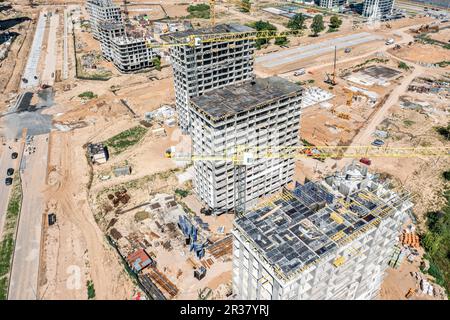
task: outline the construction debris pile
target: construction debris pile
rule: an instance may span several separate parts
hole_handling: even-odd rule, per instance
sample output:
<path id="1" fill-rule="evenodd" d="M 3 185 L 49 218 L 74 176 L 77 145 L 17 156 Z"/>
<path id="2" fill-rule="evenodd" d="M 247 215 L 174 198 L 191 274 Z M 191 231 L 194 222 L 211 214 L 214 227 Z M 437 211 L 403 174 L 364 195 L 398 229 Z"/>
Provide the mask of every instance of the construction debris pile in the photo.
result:
<path id="1" fill-rule="evenodd" d="M 87 145 L 87 152 L 92 164 L 100 164 L 104 163 L 109 159 L 109 155 L 108 151 L 107 146 L 101 143 L 91 143 Z"/>
<path id="2" fill-rule="evenodd" d="M 431 283 L 427 276 L 420 272 L 411 272 L 411 276 L 416 280 L 416 287 L 417 285 L 416 293 L 433 297 L 437 297 L 441 300 L 448 300 L 448 298 L 443 288 L 435 284 Z"/>
<path id="3" fill-rule="evenodd" d="M 197 279 L 195 283 L 199 285 L 206 283 L 204 279 L 211 268 L 231 256 L 231 235 L 213 235 L 209 228 L 209 224 L 198 216 L 186 214 L 182 206 L 178 204 L 173 195 L 165 194 L 157 194 L 148 202 L 130 209 L 121 211 L 110 221 L 108 228 L 111 241 L 136 275 L 146 293 L 154 299 L 169 299 L 178 298 L 178 294 L 182 292 L 181 286 L 192 282 L 193 277 Z M 122 190 L 108 196 L 115 206 L 123 200 L 130 200 L 127 192 Z"/>

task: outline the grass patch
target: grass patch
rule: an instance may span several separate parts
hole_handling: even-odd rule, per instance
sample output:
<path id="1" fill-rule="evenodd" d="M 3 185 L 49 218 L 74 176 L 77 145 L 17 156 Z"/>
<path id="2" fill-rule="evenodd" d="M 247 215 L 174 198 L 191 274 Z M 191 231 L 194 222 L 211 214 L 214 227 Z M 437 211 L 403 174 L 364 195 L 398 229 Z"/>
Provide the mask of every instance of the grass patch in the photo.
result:
<path id="1" fill-rule="evenodd" d="M 443 172 L 443 178 L 448 181 L 450 181 L 450 171 L 447 171 Z"/>
<path id="2" fill-rule="evenodd" d="M 209 19 L 210 19 L 210 6 L 206 4 L 199 4 L 195 5 L 190 5 L 187 10 L 189 13 L 188 19 L 189 18 Z"/>
<path id="3" fill-rule="evenodd" d="M 414 123 L 415 125 L 415 122 L 411 120 L 407 119 L 403 121 L 403 124 L 407 127 L 409 127 L 413 125 Z"/>
<path id="4" fill-rule="evenodd" d="M 135 222 L 140 222 L 144 220 L 149 218 L 150 216 L 148 212 L 144 211 L 140 211 L 136 213 L 134 217 Z"/>
<path id="5" fill-rule="evenodd" d="M 7 299 L 7 295 L 9 280 L 9 275 L 14 247 L 16 226 L 21 208 L 22 194 L 20 175 L 16 174 L 14 175 L 12 189 L 8 204 L 3 232 L 3 237 L 0 243 L 0 300 L 4 300 Z"/>
<path id="6" fill-rule="evenodd" d="M 182 189 L 176 189 L 175 192 L 175 194 L 179 195 L 182 198 L 187 197 L 189 195 L 189 191 Z"/>
<path id="7" fill-rule="evenodd" d="M 96 97 L 98 96 L 91 91 L 86 91 L 82 93 L 77 96 L 85 100 L 89 100 L 94 98 L 98 98 Z"/>
<path id="8" fill-rule="evenodd" d="M 131 128 L 120 133 L 112 137 L 104 142 L 108 147 L 112 149 L 112 154 L 116 155 L 119 154 L 125 150 L 139 142 L 145 135 L 147 133 L 148 129 L 142 126 L 138 125 L 138 126 Z"/>
<path id="9" fill-rule="evenodd" d="M 409 70 L 410 68 L 407 64 L 403 62 L 399 62 L 398 64 L 398 68 L 405 70 Z"/>
<path id="10" fill-rule="evenodd" d="M 443 194 L 443 195 L 446 200 L 446 204 L 439 211 L 427 213 L 427 218 L 426 222 L 428 229 L 421 237 L 421 242 L 426 252 L 426 259 L 430 261 L 430 266 L 428 273 L 434 277 L 437 284 L 443 286 L 446 290 L 448 295 L 450 288 L 450 189 L 448 186 Z"/>
<path id="11" fill-rule="evenodd" d="M 87 284 L 87 293 L 89 301 L 90 299 L 94 299 L 95 297 L 95 290 L 94 285 L 92 280 L 88 280 L 86 286 Z"/>

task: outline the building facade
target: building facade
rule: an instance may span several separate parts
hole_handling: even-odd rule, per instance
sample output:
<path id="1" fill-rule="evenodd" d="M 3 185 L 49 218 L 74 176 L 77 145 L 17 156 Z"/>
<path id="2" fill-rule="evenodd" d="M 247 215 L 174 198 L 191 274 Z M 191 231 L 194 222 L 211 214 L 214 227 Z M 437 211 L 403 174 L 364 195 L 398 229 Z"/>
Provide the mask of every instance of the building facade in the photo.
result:
<path id="1" fill-rule="evenodd" d="M 373 299 L 377 297 L 389 261 L 403 222 L 412 205 L 407 196 L 401 195 L 391 191 L 375 181 L 375 177 L 367 173 L 367 169 L 353 164 L 320 183 L 308 182 L 303 185 L 297 184 L 293 191 L 283 190 L 280 196 L 261 208 L 250 212 L 235 221 L 233 249 L 233 294 L 239 299 L 275 300 L 350 299 Z"/>
<path id="2" fill-rule="evenodd" d="M 147 40 L 144 38 L 132 38 L 123 36 L 114 38 L 111 40 L 112 56 L 112 61 L 119 71 L 124 73 L 135 72 L 144 69 L 149 68 L 153 66 L 153 59 L 155 56 L 151 48 L 147 47 Z"/>
<path id="3" fill-rule="evenodd" d="M 125 26 L 121 23 L 115 22 L 111 22 L 101 21 L 98 26 L 98 31 L 99 40 L 103 57 L 107 60 L 113 61 L 113 39 L 116 38 L 125 36 Z"/>
<path id="4" fill-rule="evenodd" d="M 395 1 L 396 0 L 365 0 L 363 4 L 363 8 L 362 15 L 369 18 L 376 19 L 382 19 L 392 14 Z"/>
<path id="5" fill-rule="evenodd" d="M 227 159 L 218 161 L 194 161 L 194 182 L 196 195 L 217 215 L 237 208 L 241 211 L 254 205 L 259 198 L 273 193 L 292 181 L 294 170 L 294 159 L 279 159 L 257 158 L 271 148 L 281 153 L 291 152 L 290 147 L 297 146 L 299 142 L 300 107 L 303 89 L 297 85 L 278 77 L 271 77 L 228 86 L 205 93 L 201 96 L 191 98 L 192 144 L 192 152 L 194 156 L 220 155 L 233 156 L 241 146 L 246 149 L 247 160 L 245 164 L 237 166 Z"/>
<path id="6" fill-rule="evenodd" d="M 344 6 L 347 4 L 347 0 L 316 0 L 315 3 L 319 6 L 321 7 L 330 9 L 337 8 Z"/>
<path id="7" fill-rule="evenodd" d="M 100 39 L 100 35 L 99 24 L 104 21 L 123 23 L 120 7 L 114 4 L 112 0 L 86 0 L 86 9 L 90 17 L 90 23 L 92 32 L 95 39 Z"/>
<path id="8" fill-rule="evenodd" d="M 200 41 L 214 37 L 218 34 L 230 33 L 253 32 L 252 28 L 235 24 L 219 25 L 211 28 L 184 31 L 161 36 L 166 40 L 173 43 L 184 43 L 194 35 L 199 37 L 195 46 L 183 45 L 170 47 L 170 57 L 173 69 L 177 111 L 180 129 L 185 133 L 189 133 L 190 121 L 189 102 L 190 98 L 201 95 L 216 88 L 222 88 L 229 85 L 244 82 L 253 79 L 254 50 L 254 41 L 249 39 L 235 39 L 231 38 L 223 41 L 202 42 Z"/>

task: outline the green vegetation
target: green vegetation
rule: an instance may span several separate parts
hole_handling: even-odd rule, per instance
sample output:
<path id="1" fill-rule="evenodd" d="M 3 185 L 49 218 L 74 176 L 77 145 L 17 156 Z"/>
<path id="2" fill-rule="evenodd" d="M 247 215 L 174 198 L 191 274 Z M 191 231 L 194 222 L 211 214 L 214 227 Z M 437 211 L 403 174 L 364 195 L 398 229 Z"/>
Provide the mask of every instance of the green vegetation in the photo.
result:
<path id="1" fill-rule="evenodd" d="M 175 192 L 175 194 L 179 195 L 182 199 L 183 198 L 189 195 L 189 191 L 188 190 L 180 189 L 176 189 Z"/>
<path id="2" fill-rule="evenodd" d="M 436 130 L 439 134 L 443 136 L 446 140 L 450 140 L 450 121 L 447 126 L 448 127 L 437 127 Z"/>
<path id="3" fill-rule="evenodd" d="M 430 262 L 430 266 L 428 273 L 435 278 L 436 283 L 444 287 L 449 294 L 450 288 L 450 189 L 447 185 L 447 187 L 443 194 L 446 200 L 446 203 L 442 209 L 436 212 L 428 212 L 426 223 L 429 230 L 421 236 L 421 242 L 426 252 L 425 258 Z"/>
<path id="4" fill-rule="evenodd" d="M 154 66 L 156 70 L 161 71 L 161 60 L 159 56 L 155 57 L 152 61 Z"/>
<path id="5" fill-rule="evenodd" d="M 285 37 L 277 37 L 275 40 L 275 45 L 283 46 L 288 44 L 289 42 L 289 40 Z"/>
<path id="6" fill-rule="evenodd" d="M 77 96 L 85 100 L 89 100 L 94 98 L 98 98 L 96 97 L 98 96 L 91 91 L 86 91 L 82 93 Z"/>
<path id="7" fill-rule="evenodd" d="M 368 64 L 373 62 L 378 63 L 386 63 L 390 60 L 388 59 L 372 58 L 373 59 L 369 59 L 362 63 L 355 66 L 354 65 L 354 69 L 357 69 L 362 67 Z"/>
<path id="8" fill-rule="evenodd" d="M 92 280 L 88 280 L 90 281 L 87 281 L 86 286 L 87 284 L 87 289 L 88 299 L 94 299 L 95 297 L 95 290 L 94 285 Z"/>
<path id="9" fill-rule="evenodd" d="M 276 32 L 277 28 L 273 25 L 266 21 L 258 20 L 260 21 L 253 22 L 246 25 L 250 26 L 258 31 L 271 31 Z M 262 45 L 268 44 L 269 42 L 269 38 L 259 38 L 261 39 L 257 39 L 255 44 L 257 49 L 260 49 Z"/>
<path id="10" fill-rule="evenodd" d="M 14 249 L 14 241 L 16 226 L 21 208 L 22 194 L 20 176 L 16 173 L 13 180 L 12 192 L 8 204 L 5 221 L 3 232 L 3 237 L 0 243 L 0 300 L 7 300 L 7 295 L 11 262 Z"/>
<path id="11" fill-rule="evenodd" d="M 134 217 L 135 222 L 139 222 L 149 218 L 150 216 L 148 212 L 144 211 L 140 211 L 136 213 Z"/>
<path id="12" fill-rule="evenodd" d="M 420 43 L 435 45 L 442 47 L 442 48 L 450 50 L 450 44 L 440 41 L 431 38 L 426 34 L 422 34 L 416 37 Z"/>
<path id="13" fill-rule="evenodd" d="M 120 133 L 112 137 L 104 142 L 107 146 L 113 149 L 112 152 L 115 155 L 119 154 L 128 148 L 134 145 L 140 141 L 144 137 L 148 130 L 147 128 L 138 125 L 138 126 L 131 128 Z"/>
<path id="14" fill-rule="evenodd" d="M 403 124 L 407 127 L 409 127 L 413 125 L 414 123 L 415 125 L 415 122 L 411 120 L 407 119 L 403 121 Z"/>
<path id="15" fill-rule="evenodd" d="M 405 70 L 409 70 L 410 68 L 407 64 L 403 62 L 399 62 L 398 64 L 398 68 Z"/>
<path id="16" fill-rule="evenodd" d="M 305 29 L 305 27 L 304 23 L 306 19 L 306 18 L 302 13 L 298 13 L 300 14 L 297 14 L 289 20 L 288 24 L 287 25 L 288 28 L 294 30 L 300 30 Z"/>
<path id="17" fill-rule="evenodd" d="M 450 170 L 448 171 L 443 172 L 443 178 L 448 181 L 450 181 Z"/>
<path id="18" fill-rule="evenodd" d="M 450 61 L 442 61 L 436 64 L 438 65 L 438 66 L 442 68 L 444 68 L 449 65 L 450 65 Z"/>
<path id="19" fill-rule="evenodd" d="M 324 30 L 325 30 L 325 24 L 324 26 L 323 16 L 320 14 L 314 16 L 313 21 L 310 27 L 314 37 L 318 36 L 318 34 Z"/>
<path id="20" fill-rule="evenodd" d="M 329 28 L 328 32 L 333 32 L 338 31 L 339 28 L 342 24 L 342 20 L 336 15 L 335 15 L 330 18 L 330 21 Z"/>
<path id="21" fill-rule="evenodd" d="M 188 10 L 189 14 L 188 18 L 195 18 L 206 19 L 210 19 L 210 6 L 207 4 L 198 4 L 196 5 L 190 5 L 187 10 Z"/>
<path id="22" fill-rule="evenodd" d="M 251 6 L 250 0 L 242 0 L 241 2 L 240 9 L 242 12 L 246 12 L 246 13 L 250 12 Z"/>

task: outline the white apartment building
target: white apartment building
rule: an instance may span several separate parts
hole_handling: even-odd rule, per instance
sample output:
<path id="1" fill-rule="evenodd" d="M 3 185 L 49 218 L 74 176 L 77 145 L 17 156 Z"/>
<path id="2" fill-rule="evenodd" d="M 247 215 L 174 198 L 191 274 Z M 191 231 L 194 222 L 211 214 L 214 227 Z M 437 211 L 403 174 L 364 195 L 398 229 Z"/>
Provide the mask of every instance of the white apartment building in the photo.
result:
<path id="1" fill-rule="evenodd" d="M 101 21 L 98 26 L 99 33 L 98 34 L 102 53 L 104 58 L 110 61 L 114 60 L 113 59 L 113 39 L 119 37 L 125 37 L 125 28 L 123 23 L 115 22 L 111 22 Z"/>
<path id="2" fill-rule="evenodd" d="M 236 24 L 229 24 L 225 25 L 219 25 L 209 28 L 178 32 L 162 36 L 161 38 L 172 43 L 187 43 L 194 35 L 198 37 L 195 46 L 183 45 L 170 47 L 170 57 L 173 69 L 176 100 L 176 107 L 178 114 L 179 126 L 184 133 L 188 133 L 190 125 L 189 102 L 191 97 L 199 96 L 211 90 L 232 84 L 241 83 L 253 79 L 254 49 L 254 41 L 249 39 L 236 39 L 230 38 L 222 41 L 202 42 L 208 39 L 217 37 L 217 34 L 255 32 L 252 28 Z"/>
<path id="3" fill-rule="evenodd" d="M 153 59 L 155 56 L 151 48 L 147 46 L 148 41 L 144 38 L 132 38 L 123 36 L 125 37 L 120 37 L 112 38 L 111 42 L 112 54 L 112 61 L 119 71 L 125 73 L 134 72 L 154 66 L 153 65 Z"/>
<path id="4" fill-rule="evenodd" d="M 395 1 L 396 0 L 365 0 L 363 6 L 362 16 L 374 19 L 381 19 L 386 17 L 392 14 Z"/>
<path id="5" fill-rule="evenodd" d="M 96 39 L 100 39 L 99 30 L 99 24 L 103 21 L 116 22 L 123 23 L 120 7 L 114 4 L 112 0 L 86 0 L 86 9 L 90 17 L 90 23 L 94 38 Z"/>
<path id="6" fill-rule="evenodd" d="M 280 77 L 270 77 L 224 87 L 207 92 L 200 96 L 191 98 L 190 103 L 192 127 L 191 133 L 192 143 L 192 155 L 197 156 L 220 155 L 231 156 L 236 154 L 236 149 L 242 147 L 252 154 L 253 159 L 244 165 L 238 166 L 227 159 L 216 161 L 195 161 L 194 187 L 197 195 L 216 215 L 232 210 L 241 211 L 254 205 L 260 197 L 274 193 L 292 181 L 294 170 L 294 159 L 277 159 L 257 158 L 269 148 L 277 149 L 280 153 L 291 152 L 288 147 L 297 146 L 299 142 L 300 110 L 303 88 Z"/>
<path id="7" fill-rule="evenodd" d="M 308 182 L 303 185 L 297 184 L 293 191 L 283 190 L 281 195 L 264 206 L 235 219 L 233 232 L 233 293 L 238 299 L 309 300 L 338 299 L 373 299 L 377 297 L 394 246 L 407 213 L 413 206 L 406 195 L 401 195 L 388 189 L 363 167 L 353 164 L 319 183 Z"/>
<path id="8" fill-rule="evenodd" d="M 347 0 L 316 0 L 315 3 L 320 7 L 329 9 L 338 8 L 346 5 L 347 4 Z"/>

